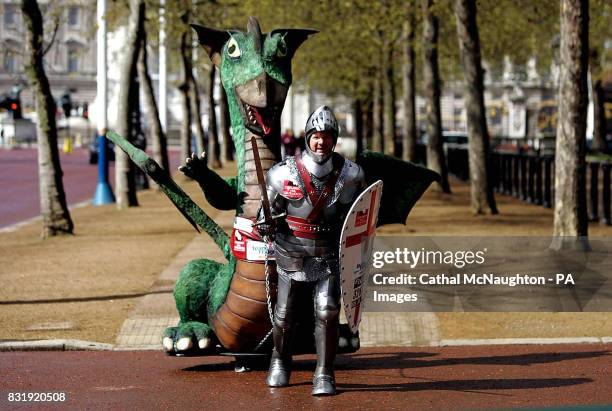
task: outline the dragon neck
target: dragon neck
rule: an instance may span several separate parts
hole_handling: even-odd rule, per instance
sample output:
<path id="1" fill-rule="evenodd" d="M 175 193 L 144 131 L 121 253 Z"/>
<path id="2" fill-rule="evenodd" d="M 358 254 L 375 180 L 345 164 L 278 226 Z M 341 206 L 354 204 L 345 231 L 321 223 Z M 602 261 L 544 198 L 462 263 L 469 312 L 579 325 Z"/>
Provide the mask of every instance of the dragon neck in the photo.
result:
<path id="1" fill-rule="evenodd" d="M 232 129 L 232 136 L 236 151 L 237 175 L 237 193 L 247 193 L 242 204 L 237 206 L 236 214 L 242 217 L 248 218 L 252 218 L 256 217 L 261 203 L 261 191 L 257 179 L 257 175 L 252 154 L 251 141 L 251 137 L 255 137 L 257 141 L 259 154 L 264 175 L 274 164 L 280 160 L 268 147 L 263 141 L 262 137 L 254 134 L 246 128 L 243 117 L 240 110 L 239 103 L 234 93 L 227 93 L 229 110 Z"/>

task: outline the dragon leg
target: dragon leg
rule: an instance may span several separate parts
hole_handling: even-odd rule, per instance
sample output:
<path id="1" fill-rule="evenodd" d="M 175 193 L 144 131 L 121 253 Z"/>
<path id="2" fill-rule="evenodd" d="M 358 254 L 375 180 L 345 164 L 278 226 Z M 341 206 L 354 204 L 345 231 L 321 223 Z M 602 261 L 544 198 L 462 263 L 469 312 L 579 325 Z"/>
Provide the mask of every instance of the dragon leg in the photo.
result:
<path id="1" fill-rule="evenodd" d="M 190 262 L 184 267 L 180 274 L 174 289 L 174 296 L 180 319 L 178 326 L 166 329 L 163 338 L 163 348 L 169 354 L 182 353 L 190 351 L 207 350 L 213 346 L 213 333 L 210 325 L 207 307 L 210 302 L 210 296 L 220 292 L 215 288 L 221 286 L 223 282 L 217 279 L 224 277 L 231 267 L 228 265 L 206 259 L 197 259 Z"/>

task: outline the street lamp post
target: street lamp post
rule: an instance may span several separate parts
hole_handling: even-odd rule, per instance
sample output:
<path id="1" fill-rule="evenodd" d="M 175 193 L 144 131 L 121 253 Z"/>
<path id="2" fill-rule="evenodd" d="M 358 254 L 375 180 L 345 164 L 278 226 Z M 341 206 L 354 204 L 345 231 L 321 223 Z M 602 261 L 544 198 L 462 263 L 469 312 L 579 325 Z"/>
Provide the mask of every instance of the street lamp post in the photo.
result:
<path id="1" fill-rule="evenodd" d="M 113 203 L 116 201 L 108 180 L 109 163 L 107 155 L 107 139 L 104 137 L 107 129 L 107 65 L 106 22 L 105 18 L 106 10 L 106 0 L 97 0 L 97 22 L 98 26 L 97 33 L 97 92 L 99 108 L 98 112 L 97 123 L 98 169 L 98 180 L 93 200 L 93 204 L 97 206 Z"/>

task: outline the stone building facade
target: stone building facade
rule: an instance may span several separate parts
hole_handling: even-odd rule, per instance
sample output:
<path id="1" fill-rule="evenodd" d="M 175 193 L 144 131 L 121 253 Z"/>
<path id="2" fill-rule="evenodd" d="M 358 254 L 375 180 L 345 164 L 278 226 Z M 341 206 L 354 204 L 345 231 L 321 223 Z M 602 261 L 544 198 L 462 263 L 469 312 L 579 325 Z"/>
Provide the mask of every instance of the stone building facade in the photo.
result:
<path id="1" fill-rule="evenodd" d="M 67 89 L 72 90 L 72 101 L 79 105 L 85 102 L 90 104 L 96 96 L 96 49 L 95 32 L 96 28 L 95 13 L 95 2 L 86 0 L 70 1 L 48 1 L 39 1 L 45 24 L 45 42 L 50 42 L 55 28 L 56 15 L 59 22 L 53 43 L 45 57 L 45 70 L 50 82 L 53 95 L 57 101 Z M 21 96 L 26 113 L 34 107 L 31 91 L 27 86 L 27 78 L 24 71 L 25 27 L 20 8 L 20 2 L 12 0 L 0 0 L 0 93 L 9 92 L 15 85 L 26 84 Z"/>

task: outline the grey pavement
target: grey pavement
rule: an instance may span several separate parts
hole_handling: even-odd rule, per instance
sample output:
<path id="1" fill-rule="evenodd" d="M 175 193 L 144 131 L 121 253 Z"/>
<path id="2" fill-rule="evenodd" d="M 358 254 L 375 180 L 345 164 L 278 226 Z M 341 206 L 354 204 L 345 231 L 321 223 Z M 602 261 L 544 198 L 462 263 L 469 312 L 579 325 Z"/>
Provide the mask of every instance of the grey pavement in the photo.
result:
<path id="1" fill-rule="evenodd" d="M 174 302 L 172 291 L 181 269 L 192 259 L 205 258 L 223 262 L 224 258 L 220 250 L 206 234 L 198 234 L 174 259 L 162 272 L 147 294 L 140 299 L 125 321 L 118 335 L 115 350 L 161 350 L 161 338 L 165 328 L 176 325 L 179 319 Z M 365 347 L 370 346 L 423 346 L 440 344 L 440 335 L 436 313 L 390 313 L 364 312 L 360 327 L 361 345 Z M 218 224 L 228 232 L 232 230 L 233 212 L 221 212 L 214 217 Z M 342 313 L 341 321 L 345 317 Z"/>
<path id="2" fill-rule="evenodd" d="M 143 296 L 129 314 L 118 335 L 116 342 L 115 349 L 120 350 L 156 350 L 161 349 L 161 340 L 163 332 L 167 327 L 176 326 L 179 319 L 172 292 L 181 269 L 191 260 L 202 258 L 223 262 L 224 258 L 222 253 L 217 246 L 206 233 L 196 235 L 192 241 L 187 245 L 161 273 L 158 279 L 152 286 L 147 295 Z M 214 217 L 216 222 L 228 233 L 232 229 L 234 212 L 221 212 Z"/>

